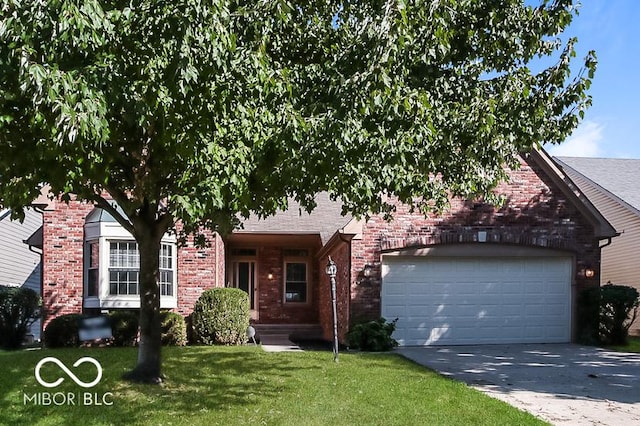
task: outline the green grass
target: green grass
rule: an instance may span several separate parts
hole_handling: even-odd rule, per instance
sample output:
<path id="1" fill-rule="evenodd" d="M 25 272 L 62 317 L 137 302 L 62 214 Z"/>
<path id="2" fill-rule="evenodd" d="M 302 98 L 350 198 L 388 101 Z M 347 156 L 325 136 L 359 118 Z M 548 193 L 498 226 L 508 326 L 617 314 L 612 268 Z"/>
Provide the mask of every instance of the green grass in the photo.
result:
<path id="1" fill-rule="evenodd" d="M 629 337 L 628 340 L 628 344 L 624 346 L 609 346 L 606 348 L 611 349 L 618 351 L 625 352 L 627 352 L 640 353 L 640 337 Z"/>
<path id="2" fill-rule="evenodd" d="M 311 351 L 299 353 L 266 353 L 259 347 L 245 346 L 241 347 L 205 347 L 167 348 L 163 351 L 165 382 L 162 386 L 135 385 L 120 380 L 121 374 L 131 368 L 136 356 L 135 348 L 106 348 L 0 352 L 0 424 L 51 425 L 101 425 L 116 424 L 185 425 L 381 425 L 448 424 L 452 425 L 545 424 L 533 416 L 487 396 L 461 383 L 444 378 L 395 354 L 341 353 L 339 364 L 333 364 L 331 352 Z M 88 390 L 78 387 L 54 364 L 45 364 L 40 375 L 51 383 L 61 376 L 67 378 L 58 388 L 46 389 L 37 383 L 34 376 L 35 365 L 46 356 L 56 356 L 86 382 L 95 377 L 95 368 L 87 364 L 74 369 L 71 364 L 83 356 L 90 356 L 100 361 L 104 371 L 101 383 Z M 45 391 L 98 394 L 99 398 L 107 392 L 113 392 L 113 406 L 86 406 L 82 405 L 46 406 L 24 403 L 24 396 Z"/>

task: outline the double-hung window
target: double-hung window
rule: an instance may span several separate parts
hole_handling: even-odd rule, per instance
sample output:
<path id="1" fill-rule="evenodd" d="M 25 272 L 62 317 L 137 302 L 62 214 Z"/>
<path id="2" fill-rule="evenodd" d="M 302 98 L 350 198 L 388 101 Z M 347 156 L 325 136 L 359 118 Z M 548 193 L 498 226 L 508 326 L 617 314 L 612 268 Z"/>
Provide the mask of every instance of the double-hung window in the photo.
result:
<path id="1" fill-rule="evenodd" d="M 174 296 L 174 279 L 175 259 L 173 255 L 173 245 L 167 244 L 162 244 L 160 252 L 160 263 L 159 267 L 160 271 L 160 292 L 162 296 Z"/>
<path id="2" fill-rule="evenodd" d="M 111 215 L 101 208 L 96 208 L 85 218 L 85 240 L 84 273 L 85 279 L 84 308 L 139 308 L 140 280 L 140 258 L 138 245 L 131 234 L 122 227 Z M 159 257 L 159 277 L 160 303 L 162 308 L 175 308 L 177 304 L 176 276 L 177 272 L 177 253 L 175 236 L 166 233 L 161 242 Z"/>
<path id="3" fill-rule="evenodd" d="M 284 285 L 285 303 L 307 303 L 309 298 L 308 291 L 308 278 L 309 274 L 308 267 L 308 250 L 284 250 L 283 254 L 285 259 L 284 264 Z"/>
<path id="4" fill-rule="evenodd" d="M 139 295 L 139 255 L 137 243 L 133 242 L 111 241 L 109 244 L 110 248 L 109 265 L 109 295 Z M 162 243 L 160 251 L 159 262 L 160 281 L 159 282 L 161 296 L 174 296 L 174 266 L 175 262 L 173 254 L 173 244 Z"/>
<path id="5" fill-rule="evenodd" d="M 99 268 L 100 264 L 99 257 L 99 241 L 93 241 L 88 243 L 88 252 L 87 275 L 87 297 L 97 297 L 99 293 Z"/>
<path id="6" fill-rule="evenodd" d="M 136 242 L 112 242 L 108 245 L 110 246 L 109 257 L 109 295 L 139 295 L 138 285 L 139 277 L 139 254 Z"/>

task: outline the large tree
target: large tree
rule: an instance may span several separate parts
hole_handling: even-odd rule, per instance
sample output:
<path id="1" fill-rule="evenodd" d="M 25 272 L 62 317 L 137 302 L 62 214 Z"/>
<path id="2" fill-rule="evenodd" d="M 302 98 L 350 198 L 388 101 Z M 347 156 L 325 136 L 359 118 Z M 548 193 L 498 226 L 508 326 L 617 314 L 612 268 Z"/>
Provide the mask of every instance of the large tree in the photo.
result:
<path id="1" fill-rule="evenodd" d="M 160 239 L 180 221 L 187 235 L 205 227 L 225 234 L 238 225 L 238 217 L 254 214 L 264 217 L 286 207 L 287 197 L 297 198 L 307 210 L 314 208 L 313 195 L 328 190 L 352 214 L 393 213 L 387 195 L 424 211 L 443 206 L 450 195 L 492 195 L 491 189 L 505 177 L 504 166 L 516 166 L 517 154 L 547 141 L 560 141 L 572 130 L 590 100 L 586 93 L 596 63 L 592 53 L 571 73 L 575 39 L 557 39 L 576 14 L 571 0 L 544 1 L 531 7 L 522 0 L 387 0 L 310 0 L 302 2 L 274 0 L 59 1 L 2 0 L 0 8 L 0 204 L 19 210 L 33 200 L 45 183 L 56 196 L 90 201 L 110 212 L 138 241 L 140 256 L 140 345 L 137 365 L 130 378 L 154 382 L 161 378 L 158 270 Z M 125 214 L 120 214 L 105 197 L 116 201 Z"/>

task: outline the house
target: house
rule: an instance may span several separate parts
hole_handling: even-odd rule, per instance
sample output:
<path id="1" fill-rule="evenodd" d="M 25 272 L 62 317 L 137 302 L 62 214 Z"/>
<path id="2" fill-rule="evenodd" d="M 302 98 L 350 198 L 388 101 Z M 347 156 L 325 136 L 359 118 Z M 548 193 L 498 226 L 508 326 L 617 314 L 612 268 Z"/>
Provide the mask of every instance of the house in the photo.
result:
<path id="1" fill-rule="evenodd" d="M 620 234 L 612 243 L 602 247 L 600 284 L 604 284 L 608 282 L 632 286 L 640 291 L 640 263 L 637 256 L 640 246 L 640 159 L 594 158 L 559 157 L 555 159 L 563 170 Z M 636 322 L 629 331 L 633 334 L 640 335 L 640 321 Z"/>
<path id="2" fill-rule="evenodd" d="M 0 209 L 0 285 L 30 288 L 40 294 L 41 280 L 41 259 L 40 252 L 24 243 L 29 237 L 42 226 L 42 214 L 33 209 L 26 209 L 24 221 L 11 220 L 11 211 L 7 209 Z M 39 340 L 41 324 L 39 320 L 31 325 L 30 339 Z"/>
<path id="3" fill-rule="evenodd" d="M 617 235 L 614 229 L 542 150 L 521 156 L 521 168 L 509 171 L 511 179 L 497 188 L 507 201 L 499 208 L 474 200 L 453 199 L 447 211 L 424 218 L 399 204 L 392 223 L 376 215 L 365 221 L 342 215 L 340 204 L 319 193 L 317 209 L 310 214 L 302 213 L 294 202 L 287 211 L 263 220 L 249 218 L 243 228 L 225 237 L 209 235 L 210 247 L 178 246 L 174 237 L 168 234 L 162 242 L 160 281 L 161 305 L 187 316 L 201 292 L 206 288 L 227 286 L 241 288 L 249 294 L 252 318 L 257 325 L 320 325 L 325 338 L 330 338 L 333 329 L 329 279 L 324 271 L 329 257 L 338 265 L 337 293 L 339 333 L 343 337 L 351 322 L 377 318 L 398 319 L 395 337 L 402 345 L 568 342 L 575 339 L 579 326 L 576 321 L 577 295 L 581 289 L 599 284 L 600 243 Z M 92 313 L 139 306 L 137 291 L 137 246 L 131 237 L 106 212 L 91 205 L 75 202 L 67 204 L 54 201 L 43 215 L 43 296 L 51 316 L 74 312 Z"/>

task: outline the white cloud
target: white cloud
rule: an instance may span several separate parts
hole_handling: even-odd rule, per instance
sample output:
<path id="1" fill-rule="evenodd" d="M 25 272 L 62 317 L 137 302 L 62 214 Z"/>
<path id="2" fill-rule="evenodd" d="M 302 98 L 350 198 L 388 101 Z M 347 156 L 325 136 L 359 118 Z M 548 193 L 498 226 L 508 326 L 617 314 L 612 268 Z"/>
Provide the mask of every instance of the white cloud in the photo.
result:
<path id="1" fill-rule="evenodd" d="M 568 139 L 559 145 L 553 145 L 549 144 L 545 145 L 545 149 L 553 156 L 593 157 L 601 157 L 603 154 L 600 144 L 603 138 L 603 130 L 604 126 L 598 123 L 591 121 L 584 121 L 574 132 Z"/>

